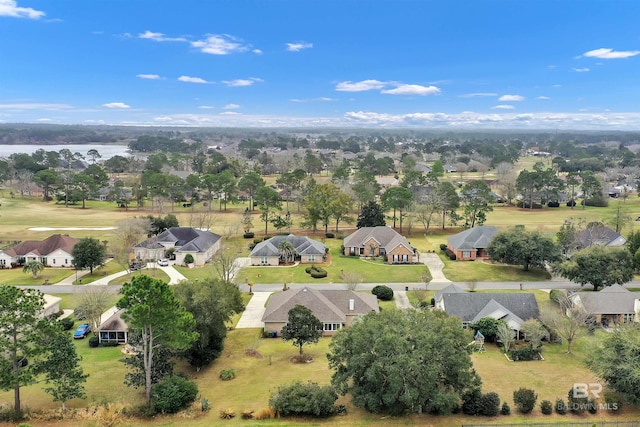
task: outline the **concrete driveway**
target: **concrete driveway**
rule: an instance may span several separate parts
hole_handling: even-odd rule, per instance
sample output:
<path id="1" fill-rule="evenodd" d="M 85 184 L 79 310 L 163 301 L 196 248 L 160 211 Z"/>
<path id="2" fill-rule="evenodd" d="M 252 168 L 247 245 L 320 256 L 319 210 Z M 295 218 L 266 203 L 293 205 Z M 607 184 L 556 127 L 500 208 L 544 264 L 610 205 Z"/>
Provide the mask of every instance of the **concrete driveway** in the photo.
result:
<path id="1" fill-rule="evenodd" d="M 432 276 L 432 282 L 450 282 L 450 280 L 445 277 L 443 273 L 444 264 L 438 255 L 434 253 L 422 253 L 421 251 L 420 255 L 420 262 L 424 264 L 428 267 L 430 272 Z"/>
<path id="2" fill-rule="evenodd" d="M 262 328 L 264 325 L 261 320 L 265 310 L 265 304 L 272 292 L 255 292 L 245 309 L 236 327 L 237 329 L 248 328 Z"/>

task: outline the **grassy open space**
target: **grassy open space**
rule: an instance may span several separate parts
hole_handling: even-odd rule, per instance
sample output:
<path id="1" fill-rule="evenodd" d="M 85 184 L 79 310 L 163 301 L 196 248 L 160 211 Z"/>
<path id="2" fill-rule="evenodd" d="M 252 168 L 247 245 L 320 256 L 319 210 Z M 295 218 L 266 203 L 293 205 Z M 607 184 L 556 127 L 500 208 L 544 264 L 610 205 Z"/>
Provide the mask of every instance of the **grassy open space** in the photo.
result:
<path id="1" fill-rule="evenodd" d="M 46 283 L 53 284 L 75 274 L 75 270 L 67 268 L 45 268 L 43 271 L 39 273 L 37 278 L 34 279 L 32 273 L 24 273 L 22 268 L 6 269 L 0 269 L 0 284 L 3 284 L 17 286 L 42 285 Z"/>
<path id="2" fill-rule="evenodd" d="M 105 264 L 102 268 L 94 269 L 93 274 L 88 273 L 73 282 L 74 285 L 83 284 L 89 284 L 95 281 L 124 270 L 124 268 L 116 262 L 112 260 L 105 263 Z"/>
<path id="3" fill-rule="evenodd" d="M 124 275 L 114 279 L 109 282 L 109 285 L 122 285 L 131 281 L 135 277 L 141 275 L 145 275 L 155 279 L 159 279 L 169 283 L 170 278 L 165 272 L 158 268 L 143 268 L 145 269 L 135 271 L 129 274 Z"/>
<path id="4" fill-rule="evenodd" d="M 620 415 L 601 412 L 596 415 L 543 416 L 538 405 L 530 416 L 518 415 L 512 401 L 512 392 L 520 387 L 533 388 L 538 394 L 538 403 L 544 399 L 555 401 L 556 397 L 565 397 L 574 382 L 593 382 L 597 381 L 583 363 L 587 351 L 604 331 L 592 336 L 583 337 L 575 343 L 573 356 L 566 354 L 566 345 L 545 345 L 544 350 L 545 361 L 521 362 L 508 362 L 494 344 L 486 344 L 486 352 L 472 354 L 473 365 L 483 380 L 483 390 L 496 392 L 512 406 L 512 416 L 494 418 L 455 416 L 439 417 L 420 415 L 397 418 L 367 413 L 351 406 L 348 396 L 339 398 L 339 403 L 347 403 L 348 415 L 324 420 L 304 420 L 292 418 L 259 422 L 242 420 L 238 418 L 224 423 L 235 425 L 272 425 L 283 426 L 306 425 L 347 426 L 426 425 L 444 427 L 466 423 L 495 423 L 570 421 L 625 420 L 640 417 L 640 410 L 625 405 Z M 247 329 L 229 331 L 223 355 L 210 366 L 198 372 L 181 365 L 178 370 L 197 381 L 202 396 L 210 400 L 212 407 L 208 413 L 202 415 L 197 408 L 183 416 L 159 417 L 152 421 L 124 420 L 124 426 L 151 425 L 201 427 L 219 424 L 218 411 L 230 407 L 238 412 L 246 409 L 258 410 L 267 407 L 269 395 L 280 385 L 299 379 L 329 384 L 331 375 L 326 358 L 331 338 L 322 338 L 317 345 L 305 346 L 305 352 L 314 356 L 314 362 L 307 364 L 293 364 L 290 359 L 298 353 L 296 348 L 280 339 L 260 339 L 260 329 Z M 86 340 L 76 340 L 77 351 L 83 356 L 83 366 L 91 375 L 87 384 L 88 401 L 72 401 L 70 407 L 81 407 L 93 402 L 108 401 L 134 405 L 142 402 L 141 392 L 122 385 L 125 369 L 119 361 L 121 347 L 90 349 Z M 33 408 L 56 408 L 39 384 L 24 388 L 24 404 Z M 90 422 L 46 422 L 30 421 L 30 425 L 91 426 Z M 236 369 L 236 379 L 224 382 L 218 378 L 221 369 Z M 10 402 L 11 392 L 0 393 L 0 402 Z M 245 354 L 247 349 L 256 350 L 263 358 L 251 357 Z"/>

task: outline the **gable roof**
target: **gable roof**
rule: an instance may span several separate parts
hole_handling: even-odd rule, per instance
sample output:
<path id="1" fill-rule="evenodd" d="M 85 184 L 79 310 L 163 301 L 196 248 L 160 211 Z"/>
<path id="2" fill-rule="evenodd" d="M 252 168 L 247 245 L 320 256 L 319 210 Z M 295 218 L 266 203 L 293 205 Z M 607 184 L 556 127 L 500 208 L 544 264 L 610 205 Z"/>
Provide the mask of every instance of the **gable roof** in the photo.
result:
<path id="1" fill-rule="evenodd" d="M 605 288 L 598 292 L 589 292 L 583 291 L 574 293 L 570 298 L 575 302 L 579 300 L 578 304 L 582 306 L 584 310 L 591 314 L 630 314 L 635 312 L 635 300 L 640 299 L 640 292 L 632 292 L 619 285 L 612 285 Z"/>
<path id="2" fill-rule="evenodd" d="M 478 320 L 482 317 L 488 317 L 491 315 L 498 315 L 508 322 L 515 322 L 521 324 L 522 322 L 539 316 L 539 308 L 534 294 L 530 293 L 476 293 L 465 292 L 461 293 L 448 293 L 443 295 L 445 311 L 449 314 L 458 317 L 464 322 L 474 322 Z"/>
<path id="3" fill-rule="evenodd" d="M 80 240 L 67 235 L 55 234 L 41 241 L 27 240 L 5 251 L 5 253 L 13 257 L 19 256 L 23 256 L 30 253 L 41 256 L 46 256 L 59 249 L 71 254 L 72 250 L 75 245 Z"/>
<path id="4" fill-rule="evenodd" d="M 324 255 L 327 247 L 322 243 L 305 236 L 296 236 L 292 234 L 285 236 L 275 236 L 267 240 L 258 243 L 251 252 L 249 256 L 251 257 L 274 256 L 279 256 L 278 246 L 284 241 L 290 242 L 296 250 L 299 255 Z"/>
<path id="5" fill-rule="evenodd" d="M 584 248 L 592 246 L 623 246 L 626 242 L 626 238 L 625 238 L 614 230 L 606 226 L 597 226 L 593 227 L 590 227 L 578 233 L 577 238 L 578 243 L 581 248 Z"/>
<path id="6" fill-rule="evenodd" d="M 205 252 L 211 248 L 217 241 L 221 239 L 220 235 L 211 232 L 190 227 L 172 227 L 155 236 L 154 236 L 134 246 L 137 247 L 151 249 L 158 249 L 167 245 L 172 245 L 176 247 L 176 252 Z"/>
<path id="7" fill-rule="evenodd" d="M 262 322 L 288 322 L 288 312 L 297 305 L 302 305 L 310 309 L 319 320 L 325 323 L 345 323 L 347 315 L 363 315 L 373 311 L 379 312 L 379 306 L 375 295 L 347 290 L 318 290 L 311 288 L 306 287 L 293 291 L 284 291 L 271 296 L 262 318 Z M 349 310 L 349 300 L 354 300 L 354 310 Z"/>
<path id="8" fill-rule="evenodd" d="M 365 243 L 371 239 L 376 240 L 380 246 L 389 251 L 400 244 L 410 249 L 412 248 L 410 244 L 405 237 L 396 232 L 394 229 L 388 226 L 377 226 L 375 227 L 363 227 L 346 237 L 344 238 L 344 247 L 363 247 Z"/>
<path id="9" fill-rule="evenodd" d="M 475 250 L 481 248 L 487 248 L 493 238 L 498 231 L 497 227 L 491 226 L 478 226 L 463 231 L 452 236 L 447 239 L 450 245 L 457 250 Z"/>
<path id="10" fill-rule="evenodd" d="M 434 295 L 434 299 L 436 302 L 440 300 L 442 296 L 443 295 L 449 293 L 464 293 L 465 289 L 457 285 L 452 283 L 439 291 Z"/>
<path id="11" fill-rule="evenodd" d="M 108 310 L 101 316 L 101 320 L 99 330 L 122 331 L 128 330 L 128 326 L 122 318 L 122 315 L 125 309 L 117 309 L 117 307 L 113 307 Z"/>

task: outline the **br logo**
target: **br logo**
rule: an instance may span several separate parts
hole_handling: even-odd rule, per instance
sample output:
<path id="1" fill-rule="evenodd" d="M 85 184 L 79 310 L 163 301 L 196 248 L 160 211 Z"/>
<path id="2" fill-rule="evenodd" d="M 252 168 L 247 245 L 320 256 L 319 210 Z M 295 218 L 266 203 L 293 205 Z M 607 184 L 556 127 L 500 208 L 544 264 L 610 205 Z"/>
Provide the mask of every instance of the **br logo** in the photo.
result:
<path id="1" fill-rule="evenodd" d="M 603 388 L 601 384 L 597 383 L 574 383 L 572 388 L 572 392 L 573 398 L 588 398 L 591 393 L 595 399 L 599 398 Z"/>

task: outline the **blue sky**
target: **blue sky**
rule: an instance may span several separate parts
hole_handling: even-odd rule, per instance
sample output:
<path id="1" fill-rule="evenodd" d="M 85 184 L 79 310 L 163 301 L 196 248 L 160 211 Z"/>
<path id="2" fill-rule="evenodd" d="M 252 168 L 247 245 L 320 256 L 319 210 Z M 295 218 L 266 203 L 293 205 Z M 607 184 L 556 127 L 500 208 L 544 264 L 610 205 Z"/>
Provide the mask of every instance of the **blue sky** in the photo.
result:
<path id="1" fill-rule="evenodd" d="M 269 0 L 173 0 L 0 0 L 0 123 L 26 122 L 41 123 L 218 126 L 335 126 L 397 128 L 614 129 L 640 130 L 640 1 L 599 0 L 418 1 L 342 0 L 307 1 Z"/>

